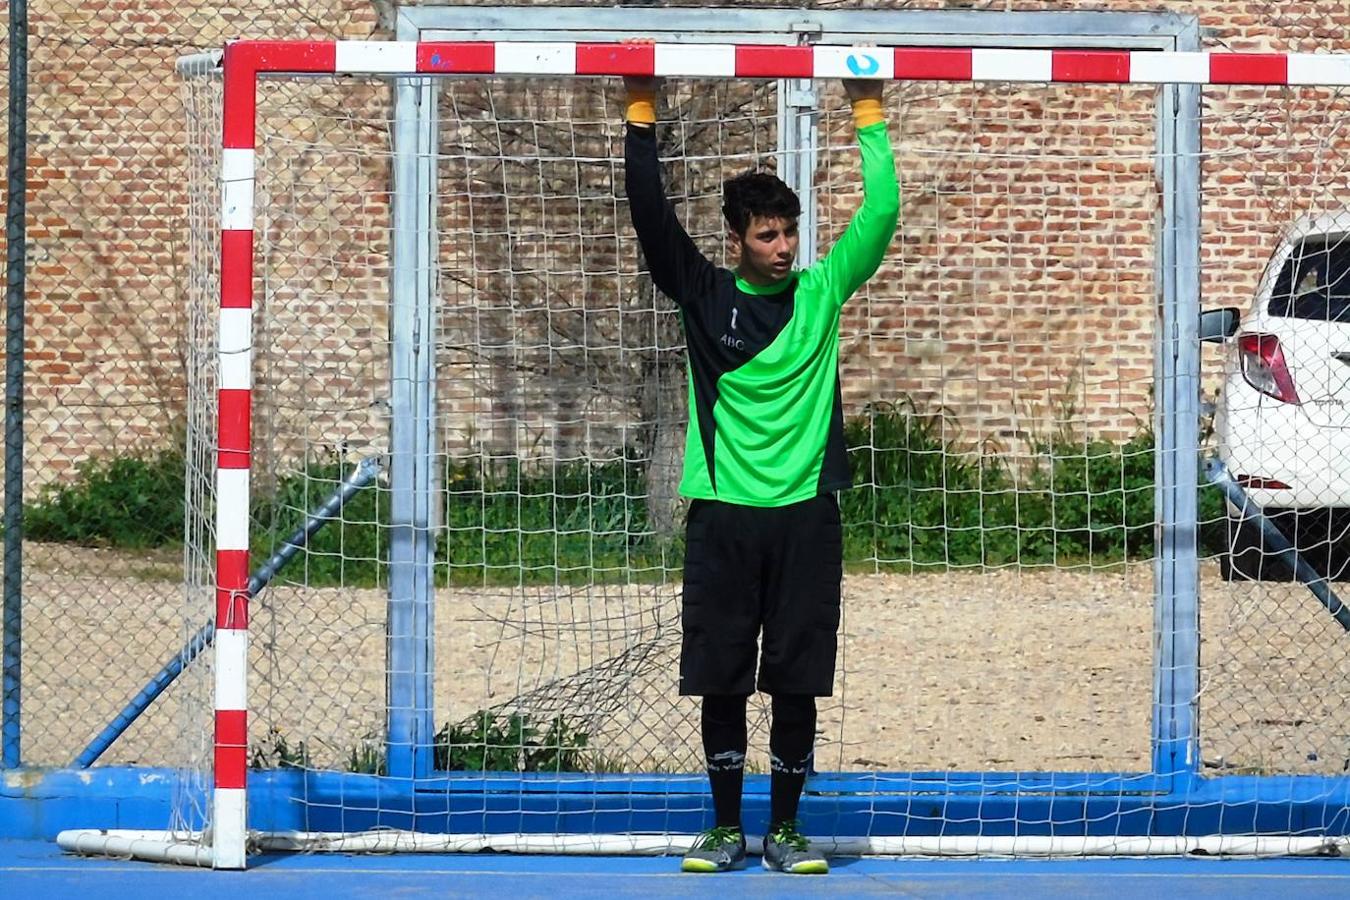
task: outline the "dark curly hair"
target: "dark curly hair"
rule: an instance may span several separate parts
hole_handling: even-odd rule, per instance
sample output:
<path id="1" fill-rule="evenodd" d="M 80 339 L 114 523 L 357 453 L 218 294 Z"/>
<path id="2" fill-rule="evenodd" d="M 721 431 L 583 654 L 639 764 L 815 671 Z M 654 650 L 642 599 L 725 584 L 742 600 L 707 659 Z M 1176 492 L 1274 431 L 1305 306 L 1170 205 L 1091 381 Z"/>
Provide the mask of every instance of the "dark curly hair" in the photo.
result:
<path id="1" fill-rule="evenodd" d="M 753 217 L 795 219 L 801 215 L 801 206 L 798 196 L 778 177 L 770 173 L 750 171 L 726 180 L 723 185 L 723 214 L 728 226 L 743 239 Z"/>

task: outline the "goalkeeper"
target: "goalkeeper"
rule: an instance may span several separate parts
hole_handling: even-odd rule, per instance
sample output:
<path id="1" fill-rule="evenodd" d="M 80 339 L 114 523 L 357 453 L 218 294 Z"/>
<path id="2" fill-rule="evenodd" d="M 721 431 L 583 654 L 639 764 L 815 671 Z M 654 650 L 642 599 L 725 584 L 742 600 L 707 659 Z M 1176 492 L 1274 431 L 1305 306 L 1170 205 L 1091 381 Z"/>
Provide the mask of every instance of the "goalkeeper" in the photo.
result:
<path id="1" fill-rule="evenodd" d="M 626 188 L 634 228 L 654 283 L 680 310 L 688 349 L 690 413 L 680 493 L 692 500 L 687 517 L 679 691 L 682 695 L 702 697 L 701 730 L 716 820 L 682 861 L 683 871 L 714 872 L 744 867 L 746 852 L 741 813 L 748 695 L 757 689 L 771 695 L 771 805 L 763 862 L 766 868 L 799 874 L 828 872 L 828 861 L 801 835 L 796 814 L 813 753 L 817 697 L 832 694 L 841 598 L 842 531 L 836 491 L 850 487 L 837 360 L 841 307 L 877 269 L 893 236 L 899 213 L 899 192 L 881 104 L 882 82 L 845 79 L 861 152 L 863 201 L 839 241 L 821 261 L 797 271 L 799 198 L 772 174 L 749 171 L 723 183 L 728 240 L 739 260 L 734 271 L 718 268 L 701 254 L 677 218 L 661 184 L 655 119 L 656 78 L 627 78 Z"/>

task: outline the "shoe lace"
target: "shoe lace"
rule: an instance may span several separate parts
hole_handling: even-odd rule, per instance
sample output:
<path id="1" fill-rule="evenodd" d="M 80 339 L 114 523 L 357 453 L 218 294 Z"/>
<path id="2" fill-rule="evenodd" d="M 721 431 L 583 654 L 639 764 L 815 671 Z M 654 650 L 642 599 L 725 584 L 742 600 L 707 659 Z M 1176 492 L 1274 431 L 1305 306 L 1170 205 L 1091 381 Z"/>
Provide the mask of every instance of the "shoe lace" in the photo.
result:
<path id="1" fill-rule="evenodd" d="M 806 851 L 809 847 L 809 841 L 799 832 L 796 820 L 789 820 L 779 824 L 771 833 L 771 838 L 777 843 L 791 848 L 797 851 Z"/>
<path id="2" fill-rule="evenodd" d="M 728 826 L 719 826 L 711 829 L 705 833 L 699 847 L 702 850 L 715 850 L 726 844 L 736 845 L 740 843 L 741 833 L 739 829 Z"/>

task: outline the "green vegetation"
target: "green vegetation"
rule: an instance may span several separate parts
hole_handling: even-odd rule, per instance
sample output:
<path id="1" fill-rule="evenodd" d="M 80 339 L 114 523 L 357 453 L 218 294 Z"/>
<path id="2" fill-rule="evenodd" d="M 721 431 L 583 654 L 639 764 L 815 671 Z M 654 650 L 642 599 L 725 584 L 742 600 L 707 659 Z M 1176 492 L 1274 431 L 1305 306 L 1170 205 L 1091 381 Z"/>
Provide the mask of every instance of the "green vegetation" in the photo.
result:
<path id="1" fill-rule="evenodd" d="M 1154 552 L 1154 441 L 1147 430 L 1122 445 L 1064 434 L 1031 443 L 1032 453 L 1012 462 L 992 451 L 972 452 L 975 436 L 959 434 L 939 417 L 901 406 L 874 406 L 846 426 L 856 488 L 841 495 L 846 560 L 898 571 L 956 566 L 1107 564 L 1146 558 Z M 446 506 L 436 548 L 438 584 L 583 583 L 661 577 L 681 567 L 682 545 L 656 536 L 647 522 L 645 474 L 641 462 L 626 454 L 607 460 L 526 467 L 519 459 L 479 456 L 451 459 L 443 472 Z M 89 461 L 70 482 L 49 486 L 26 509 L 26 531 L 32 539 L 137 550 L 181 544 L 183 531 L 183 458 L 179 451 Z M 381 586 L 388 581 L 390 493 L 385 484 L 361 490 L 280 576 L 319 585 Z M 301 471 L 255 487 L 253 552 L 258 564 L 276 551 L 349 472 L 335 461 L 313 460 Z M 1222 520 L 1222 500 L 1215 490 L 1200 490 L 1201 523 Z M 1223 528 L 1202 527 L 1201 540 L 1206 553 L 1220 549 Z"/>
<path id="2" fill-rule="evenodd" d="M 901 570 L 930 567 L 1018 564 L 1031 566 L 1085 563 L 1104 565 L 1152 556 L 1155 542 L 1154 487 L 1155 459 L 1153 434 L 1146 429 L 1124 444 L 1079 438 L 1067 433 L 1046 441 L 1032 441 L 1030 458 L 1011 465 L 995 453 L 974 454 L 939 416 L 926 416 L 904 408 L 876 408 L 845 426 L 856 489 L 840 495 L 847 561 L 879 559 L 883 567 Z M 1209 524 L 1223 519 L 1223 497 L 1210 486 L 1199 489 L 1200 521 Z M 1202 527 L 1202 541 L 1210 552 L 1217 551 L 1222 538 L 1210 539 L 1211 528 Z"/>
<path id="3" fill-rule="evenodd" d="M 499 714 L 482 709 L 460 724 L 446 723 L 434 737 L 434 767 L 439 770 L 462 771 L 539 772 L 565 772 L 584 771 L 583 757 L 588 744 L 588 734 L 560 715 L 554 716 L 543 731 L 525 714 Z"/>
<path id="4" fill-rule="evenodd" d="M 279 768 L 310 768 L 310 755 L 305 740 L 300 740 L 293 746 L 280 730 L 273 726 L 261 741 L 248 749 L 249 767 L 256 769 Z"/>
<path id="5" fill-rule="evenodd" d="M 380 775 L 387 774 L 385 750 L 383 741 L 373 734 L 369 734 L 361 739 L 360 743 L 349 751 L 347 763 L 347 771 L 353 773 Z"/>
<path id="6" fill-rule="evenodd" d="M 184 528 L 184 509 L 185 462 L 179 448 L 155 452 L 93 459 L 78 465 L 74 480 L 46 485 L 39 493 L 36 502 L 26 505 L 24 515 L 24 534 L 33 540 L 93 545 L 138 550 L 182 543 Z"/>
<path id="7" fill-rule="evenodd" d="M 588 758 L 588 734 L 565 716 L 556 714 L 543 728 L 526 715 L 479 710 L 462 722 L 444 724 L 434 737 L 433 752 L 434 767 L 440 771 L 536 772 L 547 773 L 590 771 L 595 761 Z M 256 769 L 311 767 L 311 755 L 305 740 L 292 744 L 279 729 L 271 728 L 263 739 L 249 748 L 249 767 Z M 347 753 L 346 768 L 347 772 L 380 775 L 388 774 L 383 740 L 370 733 Z"/>

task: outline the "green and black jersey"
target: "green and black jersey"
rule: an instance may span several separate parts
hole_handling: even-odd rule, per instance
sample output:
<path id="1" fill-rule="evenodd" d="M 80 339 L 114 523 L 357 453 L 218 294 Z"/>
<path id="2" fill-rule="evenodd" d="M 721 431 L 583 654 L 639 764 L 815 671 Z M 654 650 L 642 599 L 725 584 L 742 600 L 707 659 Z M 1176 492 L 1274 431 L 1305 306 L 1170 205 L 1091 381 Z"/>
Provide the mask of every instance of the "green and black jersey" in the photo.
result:
<path id="1" fill-rule="evenodd" d="M 846 230 L 825 258 L 771 288 L 752 285 L 705 259 L 681 225 L 662 188 L 654 129 L 629 126 L 626 141 L 626 186 L 633 223 L 655 285 L 680 307 L 688 349 L 690 418 L 680 492 L 686 497 L 765 507 L 784 506 L 850 486 L 838 369 L 838 333 L 842 304 L 876 271 L 893 236 L 899 213 L 898 185 L 884 121 L 859 128 L 864 199 Z"/>

